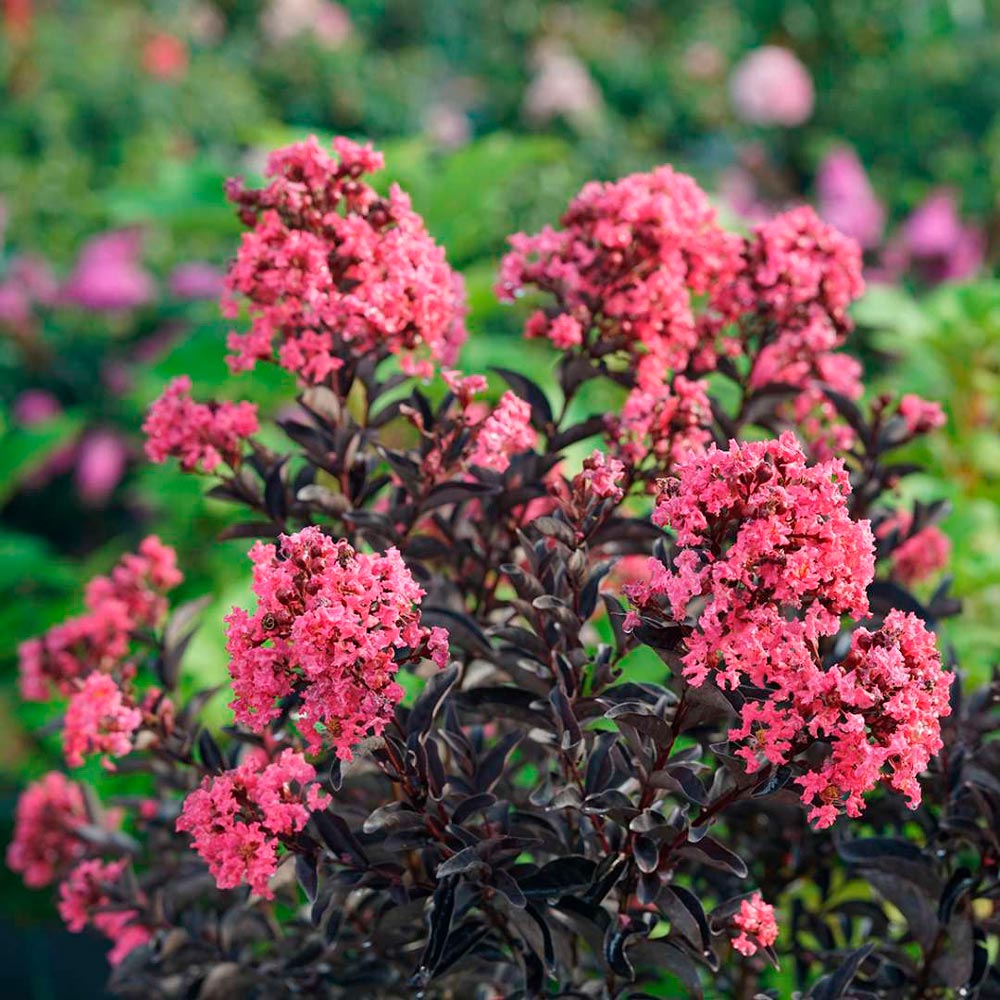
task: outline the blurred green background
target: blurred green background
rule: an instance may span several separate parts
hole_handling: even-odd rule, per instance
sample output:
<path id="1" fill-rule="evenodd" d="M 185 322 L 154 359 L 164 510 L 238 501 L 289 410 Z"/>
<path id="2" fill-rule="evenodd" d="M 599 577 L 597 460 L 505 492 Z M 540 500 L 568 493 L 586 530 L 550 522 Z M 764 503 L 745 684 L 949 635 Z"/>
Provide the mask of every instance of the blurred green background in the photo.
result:
<path id="1" fill-rule="evenodd" d="M 868 366 L 871 391 L 912 391 L 944 403 L 950 424 L 911 455 L 928 466 L 907 488 L 909 497 L 950 499 L 954 586 L 967 612 L 948 632 L 969 677 L 984 677 L 998 649 L 991 613 L 998 598 L 997 414 L 1000 359 L 1000 284 L 995 280 L 1000 162 L 1000 40 L 995 7 L 984 0 L 877 0 L 546 3 L 538 0 L 364 0 L 340 4 L 323 0 L 115 2 L 111 0 L 2 0 L 0 152 L 0 696 L 2 813 L 8 823 L 18 783 L 53 764 L 57 747 L 36 728 L 50 716 L 48 707 L 19 705 L 15 684 L 17 643 L 78 608 L 80 585 L 152 529 L 177 548 L 188 576 L 184 596 L 217 595 L 188 662 L 201 681 L 225 676 L 220 617 L 246 588 L 245 542 L 213 542 L 231 512 L 203 497 L 200 481 L 142 462 L 139 429 L 144 409 L 170 375 L 189 373 L 197 391 L 223 396 L 251 395 L 272 413 L 291 397 L 292 384 L 277 371 L 231 378 L 222 360 L 225 327 L 215 304 L 219 280 L 240 229 L 221 192 L 229 174 L 259 175 L 266 149 L 311 132 L 373 139 L 387 154 L 385 182 L 399 180 L 469 283 L 471 336 L 462 362 L 472 370 L 509 356 L 524 316 L 495 304 L 490 289 L 507 233 L 552 222 L 581 183 L 669 162 L 695 175 L 736 227 L 804 199 L 864 243 L 871 289 L 856 313 L 855 350 Z M 32 996 L 62 996 L 51 939 L 31 938 Z M 49 912 L 45 899 L 22 893 L 5 874 L 2 899 L 23 920 Z M 550 358 L 518 344 L 522 364 L 544 381 Z"/>

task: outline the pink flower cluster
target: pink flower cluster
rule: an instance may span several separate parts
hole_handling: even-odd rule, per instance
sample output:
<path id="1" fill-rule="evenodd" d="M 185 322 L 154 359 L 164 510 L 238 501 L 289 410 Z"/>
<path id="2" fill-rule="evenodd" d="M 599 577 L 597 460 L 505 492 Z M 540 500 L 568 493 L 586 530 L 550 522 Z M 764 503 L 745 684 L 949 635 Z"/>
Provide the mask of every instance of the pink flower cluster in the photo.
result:
<path id="1" fill-rule="evenodd" d="M 750 686 L 767 692 L 761 701 L 748 697 L 741 710 L 741 724 L 729 733 L 750 774 L 758 770 L 762 757 L 772 764 L 786 764 L 818 739 L 831 744 L 826 762 L 799 779 L 805 803 L 814 804 L 809 817 L 820 826 L 829 826 L 840 810 L 857 817 L 863 808 L 863 794 L 873 788 L 887 768 L 889 785 L 920 801 L 915 778 L 939 745 L 939 717 L 947 712 L 948 675 L 942 672 L 934 642 L 919 620 L 893 611 L 878 634 L 857 630 L 854 650 L 840 666 L 824 667 L 817 640 L 838 633 L 842 614 L 860 618 L 868 613 L 866 590 L 874 575 L 874 540 L 867 521 L 852 521 L 847 508 L 850 484 L 839 460 L 808 466 L 796 438 L 787 433 L 774 442 L 732 443 L 728 452 L 714 448 L 678 469 L 679 477 L 663 484 L 653 518 L 676 531 L 678 551 L 671 570 L 650 559 L 648 580 L 625 587 L 636 608 L 626 620 L 631 628 L 643 614 L 656 614 L 664 599 L 674 620 L 685 623 L 693 606 L 695 619 L 683 659 L 685 677 L 697 687 L 710 678 L 722 687 Z"/>
<path id="2" fill-rule="evenodd" d="M 756 226 L 748 244 L 746 269 L 731 291 L 740 308 L 754 311 L 774 332 L 754 360 L 749 384 L 756 389 L 775 382 L 799 387 L 804 391 L 792 402 L 791 415 L 806 440 L 812 442 L 818 458 L 824 458 L 853 444 L 853 432 L 839 419 L 835 408 L 822 392 L 825 385 L 851 400 L 861 397 L 861 365 L 848 355 L 835 353 L 852 327 L 846 308 L 864 291 L 860 250 L 856 242 L 821 221 L 812 208 L 803 205 Z"/>
<path id="3" fill-rule="evenodd" d="M 855 818 L 864 811 L 863 795 L 882 780 L 908 797 L 911 809 L 922 801 L 918 777 L 941 747 L 940 719 L 950 714 L 949 691 L 953 675 L 943 670 L 934 637 L 915 615 L 893 610 L 875 633 L 860 627 L 853 633 L 851 650 L 840 665 L 803 677 L 785 714 L 831 745 L 830 753 L 821 766 L 798 778 L 804 801 L 813 805 L 808 816 L 820 829 L 831 825 L 841 810 Z"/>
<path id="4" fill-rule="evenodd" d="M 61 773 L 52 771 L 32 783 L 23 791 L 17 803 L 13 836 L 6 853 L 7 867 L 21 875 L 26 885 L 34 889 L 46 886 L 63 875 L 68 868 L 84 854 L 84 843 L 76 834 L 76 830 L 89 822 L 81 788 Z"/>
<path id="5" fill-rule="evenodd" d="M 678 468 L 678 477 L 663 482 L 653 516 L 654 523 L 674 528 L 680 550 L 672 571 L 651 558 L 649 581 L 630 588 L 629 595 L 640 610 L 664 596 L 676 621 L 685 621 L 691 600 L 703 598 L 695 629 L 688 638 L 684 673 L 697 686 L 712 674 L 724 686 L 734 687 L 745 681 L 761 687 L 770 683 L 793 684 L 796 672 L 814 663 L 816 638 L 837 632 L 841 614 L 862 615 L 867 612 L 866 588 L 874 573 L 873 538 L 867 521 L 854 522 L 848 514 L 846 500 L 850 490 L 846 470 L 837 460 L 808 467 L 800 445 L 788 432 L 775 441 L 732 443 L 726 452 L 714 447 Z M 802 618 L 787 620 L 786 611 L 798 611 Z"/>
<path id="6" fill-rule="evenodd" d="M 244 441 L 258 431 L 257 406 L 249 402 L 196 403 L 190 396 L 191 382 L 189 376 L 179 376 L 171 381 L 161 396 L 151 405 L 142 429 L 147 436 L 145 451 L 151 462 L 162 463 L 172 456 L 179 458 L 182 469 L 211 473 L 223 462 L 235 469 L 241 464 Z"/>
<path id="7" fill-rule="evenodd" d="M 155 627 L 166 614 L 167 604 L 164 594 L 182 581 L 173 549 L 165 545 L 155 536 L 148 536 L 140 545 L 138 553 L 126 554 L 108 576 L 98 576 L 88 584 L 85 593 L 86 613 L 59 623 L 42 636 L 22 643 L 19 649 L 20 687 L 25 700 L 46 701 L 52 688 L 64 695 L 71 695 L 85 677 L 95 671 L 108 673 L 114 670 L 128 654 L 131 635 L 138 629 Z"/>
<path id="8" fill-rule="evenodd" d="M 132 951 L 150 940 L 151 933 L 149 929 L 137 921 L 139 914 L 135 909 L 105 909 L 111 902 L 107 889 L 121 877 L 127 863 L 124 859 L 112 862 L 90 859 L 79 863 L 60 886 L 58 908 L 60 915 L 71 932 L 77 933 L 92 925 L 114 943 L 107 957 L 111 965 L 117 965 Z"/>
<path id="9" fill-rule="evenodd" d="M 625 495 L 621 484 L 625 476 L 625 465 L 617 459 L 596 450 L 584 460 L 582 471 L 571 481 L 574 495 L 581 498 L 589 495 L 601 500 L 609 499 L 614 503 L 620 502 Z"/>
<path id="10" fill-rule="evenodd" d="M 946 417 L 938 402 L 927 401 L 914 394 L 907 394 L 902 397 L 898 405 L 898 414 L 905 422 L 908 432 L 912 435 L 926 434 L 945 425 Z"/>
<path id="11" fill-rule="evenodd" d="M 238 607 L 227 616 L 227 642 L 235 698 L 232 704 L 238 721 L 258 732 L 281 713 L 276 701 L 294 694 L 300 696 L 299 717 L 310 750 L 319 752 L 327 736 L 341 759 L 351 760 L 353 746 L 370 733 L 381 734 L 404 690 L 393 680 L 402 659 L 427 653 L 441 666 L 447 661 L 447 639 L 443 630 L 422 628 L 418 606 L 423 595 L 395 547 L 378 556 L 356 552 L 346 541 L 335 541 L 316 527 L 308 527 L 295 534 L 282 536 L 278 545 L 257 543 L 249 553 L 254 564 L 253 589 L 259 602 L 253 615 Z"/>
<path id="12" fill-rule="evenodd" d="M 536 312 L 528 322 L 527 336 L 546 337 L 563 350 L 587 341 L 601 353 L 623 349 L 635 356 L 651 353 L 668 367 L 683 368 L 698 347 L 706 315 L 696 320 L 694 296 L 707 296 L 710 308 L 741 267 L 742 239 L 720 228 L 707 196 L 690 177 L 663 166 L 649 173 L 631 175 L 614 183 L 588 183 L 571 202 L 557 230 L 547 227 L 536 235 L 516 234 L 509 239 L 512 249 L 502 263 L 497 295 L 508 302 L 530 286 L 554 296 L 556 306 L 551 312 Z"/>
<path id="13" fill-rule="evenodd" d="M 316 771 L 301 754 L 286 748 L 276 760 L 262 767 L 258 754 L 251 755 L 236 768 L 219 775 L 204 778 L 199 788 L 188 795 L 176 824 L 177 831 L 190 834 L 195 848 L 206 862 L 220 889 L 229 889 L 247 883 L 255 893 L 266 898 L 274 898 L 268 884 L 277 867 L 279 841 L 302 830 L 315 810 L 326 808 L 331 799 L 315 785 Z"/>
<path id="14" fill-rule="evenodd" d="M 133 735 L 143 722 L 143 714 L 123 692 L 114 678 L 107 674 L 95 672 L 87 676 L 78 691 L 73 694 L 68 706 L 63 725 L 63 743 L 67 764 L 72 767 L 82 766 L 87 754 L 103 753 L 109 756 L 121 756 L 130 752 L 133 744 Z"/>
<path id="15" fill-rule="evenodd" d="M 472 452 L 469 457 L 470 464 L 503 473 L 509 468 L 512 455 L 532 449 L 536 443 L 537 435 L 531 424 L 531 406 L 508 389 L 503 395 L 498 405 L 478 427 Z"/>
<path id="16" fill-rule="evenodd" d="M 671 381 L 666 378 L 643 380 L 629 393 L 619 414 L 607 417 L 607 430 L 614 449 L 629 466 L 639 466 L 647 457 L 652 456 L 656 471 L 662 473 L 692 456 L 702 454 L 713 438 L 709 429 L 712 421 L 711 404 L 707 395 L 707 383 L 703 380 L 691 380 L 677 374 Z"/>
<path id="17" fill-rule="evenodd" d="M 951 540 L 935 525 L 928 525 L 911 534 L 912 516 L 906 511 L 900 510 L 893 516 L 883 521 L 876 530 L 876 537 L 884 538 L 896 530 L 902 539 L 890 555 L 893 573 L 905 586 L 917 583 L 938 572 L 947 565 L 951 552 Z"/>
<path id="18" fill-rule="evenodd" d="M 237 316 L 239 295 L 246 298 L 252 322 L 248 334 L 231 333 L 229 365 L 236 371 L 251 370 L 259 360 L 274 360 L 309 383 L 321 383 L 351 356 L 398 354 L 410 374 L 431 375 L 433 362 L 452 364 L 464 339 L 464 294 L 459 276 L 447 265 L 443 249 L 433 242 L 406 195 L 394 184 L 384 199 L 360 178 L 383 167 L 381 154 L 343 138 L 334 139 L 335 161 L 312 138 L 271 153 L 266 170 L 271 182 L 262 190 L 245 190 L 240 182 L 231 182 L 227 194 L 239 207 L 241 220 L 249 227 L 227 278 L 226 315 Z"/>
<path id="19" fill-rule="evenodd" d="M 733 947 L 745 956 L 752 956 L 759 948 L 772 946 L 778 938 L 778 929 L 773 906 L 765 902 L 759 892 L 755 892 L 750 898 L 741 901 L 740 908 L 733 918 L 733 923 L 740 933 L 732 939 Z"/>

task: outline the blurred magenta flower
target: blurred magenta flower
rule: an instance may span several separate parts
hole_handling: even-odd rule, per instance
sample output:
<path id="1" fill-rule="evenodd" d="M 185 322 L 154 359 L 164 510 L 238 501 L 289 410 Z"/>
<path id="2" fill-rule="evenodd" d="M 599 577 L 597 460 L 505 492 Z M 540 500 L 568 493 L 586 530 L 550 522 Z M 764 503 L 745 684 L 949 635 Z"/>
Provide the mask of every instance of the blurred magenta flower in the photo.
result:
<path id="1" fill-rule="evenodd" d="M 141 235 L 135 228 L 105 232 L 94 237 L 85 244 L 70 276 L 62 289 L 62 300 L 95 311 L 122 311 L 138 307 L 150 301 L 154 294 L 155 288 L 152 278 L 140 265 Z"/>
<path id="2" fill-rule="evenodd" d="M 183 78 L 187 72 L 189 60 L 187 46 L 182 40 L 171 34 L 163 32 L 155 34 L 147 40 L 142 49 L 141 58 L 142 68 L 149 76 L 166 81 L 175 82 Z"/>
<path id="3" fill-rule="evenodd" d="M 33 426 L 45 423 L 57 417 L 62 411 L 60 404 L 54 395 L 44 390 L 34 389 L 22 391 L 15 401 L 12 413 L 15 421 L 25 426 Z"/>
<path id="4" fill-rule="evenodd" d="M 967 279 L 976 274 L 983 265 L 986 251 L 986 238 L 982 230 L 974 224 L 962 222 L 954 193 L 948 189 L 938 189 L 930 194 L 908 218 L 886 248 L 877 280 L 895 281 L 904 271 L 911 270 L 923 281 L 930 284 Z"/>
<path id="5" fill-rule="evenodd" d="M 932 257 L 948 255 L 962 237 L 962 225 L 952 191 L 941 189 L 932 193 L 909 217 L 903 225 L 903 237 L 910 253 L 918 257 Z"/>
<path id="6" fill-rule="evenodd" d="M 831 150 L 821 163 L 816 180 L 818 211 L 823 219 L 845 234 L 854 238 L 866 250 L 878 245 L 882 237 L 885 223 L 885 208 L 875 194 L 863 165 L 854 150 L 846 145 Z"/>
<path id="7" fill-rule="evenodd" d="M 223 291 L 223 272 L 211 264 L 199 260 L 179 265 L 173 270 L 168 279 L 169 292 L 178 298 L 191 300 L 204 299 L 217 299 Z"/>
<path id="8" fill-rule="evenodd" d="M 13 258 L 0 285 L 0 323 L 25 333 L 33 317 L 33 306 L 37 304 L 48 305 L 54 300 L 58 286 L 54 275 L 46 260 L 36 255 L 24 254 Z"/>
<path id="9" fill-rule="evenodd" d="M 763 46 L 750 52 L 739 62 L 730 75 L 729 84 L 730 101 L 738 117 L 752 124 L 791 127 L 803 124 L 811 116 L 814 106 L 814 86 L 808 70 L 791 50 L 776 46 Z"/>
<path id="10" fill-rule="evenodd" d="M 99 507 L 104 503 L 124 476 L 128 454 L 128 449 L 123 439 L 113 431 L 100 429 L 88 433 L 80 443 L 74 479 L 77 490 L 83 502 Z"/>
<path id="11" fill-rule="evenodd" d="M 272 0 L 260 19 L 264 35 L 274 42 L 282 43 L 306 34 L 324 48 L 333 49 L 341 47 L 349 38 L 352 32 L 352 22 L 345 8 L 331 0 Z"/>

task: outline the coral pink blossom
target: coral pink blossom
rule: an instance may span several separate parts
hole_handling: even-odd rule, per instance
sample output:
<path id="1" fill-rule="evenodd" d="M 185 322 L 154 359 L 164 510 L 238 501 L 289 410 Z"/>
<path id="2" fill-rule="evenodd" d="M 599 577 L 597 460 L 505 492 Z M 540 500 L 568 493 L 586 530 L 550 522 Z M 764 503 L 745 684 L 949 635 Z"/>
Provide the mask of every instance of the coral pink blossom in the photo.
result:
<path id="1" fill-rule="evenodd" d="M 478 429 L 473 450 L 469 458 L 470 464 L 503 472 L 509 468 L 511 456 L 534 447 L 538 435 L 530 425 L 531 406 L 509 390 L 504 393 L 498 405 L 482 423 Z"/>
<path id="2" fill-rule="evenodd" d="M 150 38 L 142 47 L 141 62 L 143 70 L 150 76 L 163 80 L 173 82 L 180 80 L 186 75 L 189 60 L 187 47 L 182 40 L 168 33 L 158 33 Z"/>
<path id="3" fill-rule="evenodd" d="M 8 867 L 21 875 L 27 887 L 38 888 L 50 884 L 84 853 L 84 843 L 74 832 L 88 821 L 81 787 L 58 772 L 49 772 L 39 780 L 30 784 L 22 793 L 16 806 L 13 838 L 7 849 L 6 858 Z"/>
<path id="4" fill-rule="evenodd" d="M 831 752 L 819 767 L 798 778 L 804 802 L 813 804 L 808 817 L 820 828 L 831 826 L 840 810 L 855 818 L 864 811 L 863 795 L 881 781 L 907 796 L 911 809 L 922 801 L 918 777 L 941 747 L 940 719 L 950 714 L 949 691 L 953 675 L 943 670 L 933 635 L 915 615 L 893 610 L 875 632 L 860 627 L 853 632 L 851 650 L 842 663 L 804 679 L 795 693 L 794 713 L 803 719 L 810 733 L 830 744 Z"/>
<path id="5" fill-rule="evenodd" d="M 272 153 L 266 170 L 271 181 L 263 190 L 246 190 L 240 181 L 231 182 L 227 194 L 239 206 L 241 220 L 249 226 L 226 280 L 229 296 L 224 304 L 228 315 L 237 316 L 239 296 L 247 301 L 252 325 L 248 333 L 229 335 L 230 365 L 236 371 L 251 370 L 259 360 L 276 360 L 306 382 L 320 383 L 350 360 L 369 355 L 397 354 L 409 374 L 430 375 L 434 362 L 451 366 L 464 339 L 464 296 L 460 277 L 448 266 L 443 250 L 432 240 L 406 195 L 394 184 L 383 198 L 360 178 L 383 167 L 381 154 L 340 137 L 333 142 L 339 160 L 332 159 L 313 138 Z"/>
<path id="6" fill-rule="evenodd" d="M 812 115 L 815 97 L 813 82 L 808 70 L 793 52 L 778 46 L 768 45 L 753 50 L 744 57 L 733 70 L 729 82 L 729 94 L 734 109 L 740 118 L 752 124 L 792 127 L 803 124 Z"/>
<path id="7" fill-rule="evenodd" d="M 188 795 L 176 825 L 178 832 L 190 833 L 195 848 L 206 862 L 220 889 L 229 889 L 247 882 L 255 893 L 273 899 L 268 883 L 277 868 L 280 838 L 289 838 L 304 828 L 312 812 L 326 807 L 330 800 L 315 783 L 316 771 L 300 753 L 286 749 L 275 761 L 264 767 L 252 756 L 235 768 L 222 774 L 204 778 L 199 788 Z"/>
<path id="8" fill-rule="evenodd" d="M 631 175 L 613 183 L 588 183 L 573 200 L 561 220 L 561 229 L 546 228 L 534 236 L 521 233 L 510 237 L 511 252 L 503 259 L 497 291 L 507 301 L 533 287 L 553 297 L 558 311 L 551 317 L 541 311 L 533 315 L 525 334 L 548 339 L 561 348 L 592 340 L 603 353 L 624 349 L 634 355 L 652 353 L 669 366 L 683 366 L 700 343 L 699 320 L 695 315 L 695 296 L 707 296 L 710 312 L 717 294 L 740 269 L 742 239 L 722 230 L 706 195 L 691 178 L 664 166 L 649 173 Z"/>
<path id="9" fill-rule="evenodd" d="M 129 952 L 149 941 L 152 935 L 148 928 L 138 922 L 139 912 L 133 909 L 105 909 L 112 901 L 107 890 L 119 880 L 126 866 L 126 860 L 107 862 L 91 859 L 79 863 L 60 886 L 58 908 L 60 915 L 71 932 L 77 933 L 92 925 L 112 941 L 114 946 L 107 957 L 112 966 L 119 964 Z"/>
<path id="10" fill-rule="evenodd" d="M 131 634 L 138 628 L 152 628 L 162 620 L 168 610 L 164 594 L 179 584 L 183 577 L 177 568 L 174 550 L 154 536 L 149 536 L 140 544 L 138 552 L 124 555 L 108 576 L 97 576 L 86 585 L 85 593 L 86 613 L 57 624 L 41 637 L 28 640 L 19 647 L 20 687 L 25 700 L 46 701 L 53 687 L 61 694 L 70 695 L 77 689 L 76 683 L 93 671 L 110 672 L 127 656 Z"/>
<path id="11" fill-rule="evenodd" d="M 901 539 L 890 554 L 893 573 L 903 584 L 910 585 L 919 582 L 939 571 L 947 565 L 951 552 L 951 540 L 935 525 L 927 525 L 915 532 L 911 532 L 912 517 L 908 512 L 901 510 L 893 516 L 883 521 L 876 530 L 876 536 L 881 539 L 897 531 Z"/>
<path id="12" fill-rule="evenodd" d="M 866 588 L 874 573 L 873 540 L 868 521 L 853 522 L 847 512 L 848 478 L 842 463 L 834 461 L 810 467 L 794 435 L 786 433 L 777 441 L 743 443 L 731 442 L 728 452 L 714 447 L 678 468 L 678 478 L 664 481 L 653 516 L 654 522 L 674 529 L 680 549 L 672 572 L 651 558 L 649 583 L 631 588 L 629 595 L 641 607 L 666 596 L 673 617 L 682 622 L 694 597 L 704 599 L 695 630 L 689 637 L 684 672 L 695 685 L 715 673 L 722 685 L 735 686 L 744 679 L 759 687 L 778 679 L 791 684 L 795 666 L 812 663 L 815 639 L 838 631 L 840 615 L 867 613 Z M 784 610 L 800 610 L 803 620 L 785 621 Z"/>
<path id="13" fill-rule="evenodd" d="M 299 721 L 311 750 L 320 751 L 326 735 L 341 759 L 351 760 L 353 746 L 370 733 L 381 734 L 404 690 L 393 680 L 402 660 L 422 653 L 429 638 L 434 638 L 432 653 L 439 662 L 443 652 L 440 632 L 433 637 L 420 624 L 419 603 L 423 594 L 395 548 L 376 556 L 357 552 L 345 541 L 335 541 L 314 526 L 282 538 L 278 545 L 257 543 L 249 553 L 254 564 L 253 589 L 259 603 L 253 615 L 237 607 L 226 617 L 230 668 L 235 696 L 232 706 L 239 722 L 259 732 L 281 712 L 276 702 L 294 692 L 300 695 Z"/>
<path id="14" fill-rule="evenodd" d="M 709 679 L 721 687 L 756 689 L 740 710 L 741 724 L 728 733 L 750 774 L 760 769 L 762 759 L 773 765 L 786 764 L 818 739 L 832 748 L 826 760 L 798 779 L 812 819 L 819 827 L 830 825 L 841 811 L 856 817 L 864 810 L 863 795 L 881 780 L 919 802 L 916 776 L 939 747 L 939 718 L 948 713 L 949 675 L 942 671 L 933 638 L 917 618 L 892 611 L 879 631 L 856 630 L 850 654 L 840 664 L 825 668 L 819 654 L 818 639 L 838 633 L 842 616 L 864 617 L 868 611 L 866 590 L 874 575 L 874 542 L 868 521 L 852 521 L 846 505 L 850 489 L 843 464 L 835 460 L 810 466 L 792 434 L 773 441 L 730 445 L 726 452 L 714 448 L 679 468 L 677 478 L 664 482 L 652 520 L 674 529 L 678 550 L 669 568 L 654 558 L 648 561 L 648 579 L 624 588 L 636 607 L 625 623 L 632 628 L 642 615 L 666 615 L 691 627 L 683 660 L 685 677 L 697 687 Z"/>
<path id="15" fill-rule="evenodd" d="M 191 382 L 189 376 L 178 376 L 172 380 L 162 395 L 151 406 L 142 428 L 146 435 L 145 452 L 150 461 L 162 463 L 169 457 L 177 457 L 185 471 L 196 470 L 211 473 L 224 462 L 234 469 L 240 465 L 245 440 L 258 431 L 257 406 L 249 402 L 196 403 L 190 396 Z"/>
<path id="16" fill-rule="evenodd" d="M 125 755 L 131 751 L 134 731 L 142 724 L 142 712 L 128 701 L 116 681 L 108 674 L 92 673 L 85 679 L 81 688 L 72 697 L 67 708 L 63 730 L 63 744 L 67 763 L 72 767 L 82 766 L 86 755 L 100 753 L 113 757 Z"/>
<path id="17" fill-rule="evenodd" d="M 914 394 L 907 394 L 902 397 L 898 405 L 898 412 L 905 422 L 908 432 L 912 435 L 924 434 L 944 426 L 946 422 L 945 414 L 938 403 L 925 400 Z"/>
<path id="18" fill-rule="evenodd" d="M 649 388 L 638 386 L 631 390 L 619 414 L 607 418 L 608 434 L 615 448 L 629 465 L 640 465 L 649 455 L 653 456 L 658 471 L 663 472 L 693 456 L 703 453 L 713 438 L 709 429 L 712 422 L 711 404 L 706 393 L 707 382 L 690 380 L 678 374 L 671 382 L 664 381 Z"/>
<path id="19" fill-rule="evenodd" d="M 609 499 L 616 503 L 624 497 L 624 491 L 620 485 L 625 475 L 625 465 L 617 459 L 596 450 L 583 462 L 583 468 L 573 481 L 573 490 L 578 494 L 590 494 L 599 499 Z"/>
<path id="20" fill-rule="evenodd" d="M 734 948 L 745 956 L 752 956 L 761 947 L 770 947 L 778 938 L 778 928 L 775 918 L 773 906 L 763 901 L 761 894 L 757 891 L 749 898 L 741 901 L 740 908 L 733 918 L 733 923 L 740 933 L 733 938 L 732 944 Z"/>

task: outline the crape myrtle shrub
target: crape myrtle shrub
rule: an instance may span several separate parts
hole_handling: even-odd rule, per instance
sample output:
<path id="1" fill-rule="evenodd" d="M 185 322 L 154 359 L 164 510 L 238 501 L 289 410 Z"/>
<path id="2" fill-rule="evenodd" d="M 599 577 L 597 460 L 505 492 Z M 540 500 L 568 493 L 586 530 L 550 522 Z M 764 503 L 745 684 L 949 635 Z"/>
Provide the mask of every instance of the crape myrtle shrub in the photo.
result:
<path id="1" fill-rule="evenodd" d="M 812 997 L 990 995 L 997 860 L 997 742 L 988 741 L 995 690 L 963 695 L 954 670 L 942 666 L 933 623 L 958 609 L 942 585 L 923 602 L 905 588 L 939 570 L 947 558 L 936 506 L 902 510 L 893 489 L 912 470 L 891 453 L 944 420 L 939 408 L 912 395 L 861 403 L 860 366 L 840 349 L 850 329 L 847 307 L 862 291 L 858 248 L 802 207 L 740 236 L 722 230 L 699 187 L 668 167 L 581 190 L 555 229 L 512 237 L 497 293 L 534 301 L 525 334 L 550 341 L 556 354 L 554 399 L 521 373 L 497 369 L 507 389 L 491 404 L 485 377 L 452 368 L 465 335 L 462 285 L 400 190 L 379 197 L 363 178 L 382 164 L 372 149 L 337 139 L 333 158 L 312 141 L 273 153 L 265 189 L 228 188 L 247 229 L 229 274 L 224 309 L 235 319 L 228 360 L 234 371 L 274 362 L 295 373 L 301 392 L 279 424 L 290 445 L 278 452 L 263 442 L 252 402 L 196 402 L 188 379 L 175 379 L 148 411 L 147 456 L 216 479 L 209 492 L 248 511 L 227 536 L 257 539 L 249 551 L 254 599 L 225 617 L 234 724 L 212 734 L 197 721 L 212 693 L 178 685 L 199 604 L 168 607 L 181 576 L 173 551 L 154 536 L 86 589 L 84 612 L 21 646 L 21 684 L 26 699 L 66 701 L 61 727 L 69 767 L 99 755 L 113 772 L 145 775 L 147 791 L 98 803 L 89 788 L 54 771 L 23 792 L 7 862 L 32 886 L 58 885 L 58 909 L 72 931 L 93 927 L 111 940 L 112 989 L 122 996 L 642 996 L 648 990 L 749 998 L 782 983 Z M 663 662 L 659 682 L 635 680 L 630 662 Z M 612 390 L 621 401 L 611 414 L 592 411 Z"/>

